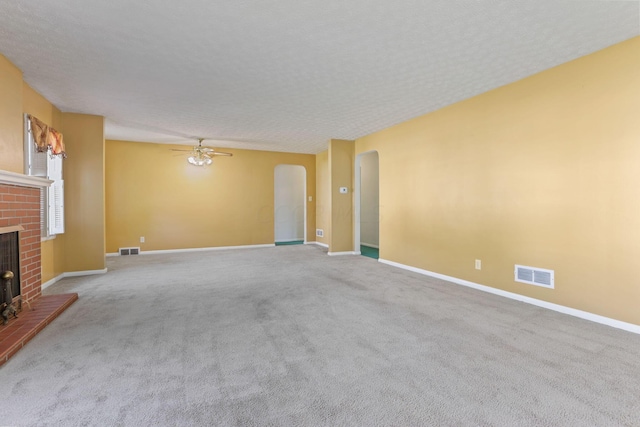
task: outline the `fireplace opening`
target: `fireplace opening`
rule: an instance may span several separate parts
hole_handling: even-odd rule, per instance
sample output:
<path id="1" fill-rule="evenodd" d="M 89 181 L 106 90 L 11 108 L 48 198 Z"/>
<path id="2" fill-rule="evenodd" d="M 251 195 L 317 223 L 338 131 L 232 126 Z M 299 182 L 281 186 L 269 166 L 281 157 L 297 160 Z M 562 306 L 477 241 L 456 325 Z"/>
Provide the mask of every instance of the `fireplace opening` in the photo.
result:
<path id="1" fill-rule="evenodd" d="M 20 295 L 20 262 L 19 239 L 19 235 L 18 231 L 14 231 L 0 234 L 0 273 L 7 271 L 11 271 L 13 275 L 11 291 L 13 298 Z M 12 301 L 5 301 L 5 297 L 4 292 L 0 292 L 0 306 L 6 302 L 7 304 L 11 304 Z"/>

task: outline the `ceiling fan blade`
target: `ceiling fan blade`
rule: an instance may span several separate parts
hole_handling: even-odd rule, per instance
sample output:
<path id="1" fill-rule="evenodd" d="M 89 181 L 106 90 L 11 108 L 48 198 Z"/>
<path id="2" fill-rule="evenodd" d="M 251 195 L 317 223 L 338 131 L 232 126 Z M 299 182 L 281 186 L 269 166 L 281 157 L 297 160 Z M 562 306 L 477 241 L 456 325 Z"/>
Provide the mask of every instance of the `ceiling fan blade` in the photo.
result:
<path id="1" fill-rule="evenodd" d="M 168 149 L 171 151 L 188 152 L 194 151 L 191 149 Z"/>
<path id="2" fill-rule="evenodd" d="M 209 147 L 203 147 L 199 149 L 203 154 L 217 156 L 232 156 L 232 153 L 221 152 Z"/>

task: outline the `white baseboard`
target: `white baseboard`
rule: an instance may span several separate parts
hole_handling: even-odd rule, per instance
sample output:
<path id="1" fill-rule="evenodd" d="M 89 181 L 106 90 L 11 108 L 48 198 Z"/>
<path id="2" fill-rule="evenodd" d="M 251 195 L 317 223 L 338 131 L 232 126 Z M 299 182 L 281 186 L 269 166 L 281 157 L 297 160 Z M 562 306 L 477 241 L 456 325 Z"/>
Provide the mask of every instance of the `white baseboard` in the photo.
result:
<path id="1" fill-rule="evenodd" d="M 330 256 L 335 256 L 352 255 L 356 255 L 356 252 L 352 251 L 344 251 L 342 252 L 328 252 L 327 254 Z"/>
<path id="2" fill-rule="evenodd" d="M 64 273 L 63 273 L 59 275 L 42 284 L 41 285 L 41 290 L 43 290 L 56 283 L 62 279 L 64 278 Z"/>
<path id="3" fill-rule="evenodd" d="M 140 251 L 140 255 L 155 254 L 183 253 L 188 252 L 218 251 L 221 250 L 244 249 L 257 248 L 275 247 L 275 244 L 261 244 L 257 245 L 248 245 L 232 246 L 214 247 L 196 248 L 180 249 L 160 250 Z"/>
<path id="4" fill-rule="evenodd" d="M 258 245 L 250 245 L 230 246 L 216 247 L 194 248 L 180 249 L 158 250 L 148 250 L 150 251 L 140 250 L 139 255 L 156 254 L 178 253 L 189 252 L 196 252 L 209 251 L 224 250 L 239 249 L 256 248 L 275 247 L 275 244 L 262 244 Z M 121 255 L 118 253 L 106 253 L 105 255 L 108 257 L 116 257 Z"/>
<path id="5" fill-rule="evenodd" d="M 365 246 L 377 249 L 379 249 L 379 245 L 370 244 L 370 243 L 361 242 L 360 244 L 361 246 Z"/>
<path id="6" fill-rule="evenodd" d="M 96 270 L 79 271 L 67 272 L 63 273 L 64 277 L 73 277 L 82 276 L 95 275 L 106 274 L 108 270 L 105 267 L 104 269 Z"/>
<path id="7" fill-rule="evenodd" d="M 66 277 L 74 277 L 94 275 L 104 274 L 108 272 L 106 267 L 105 269 L 97 270 L 78 271 L 72 272 L 65 272 L 42 284 L 41 285 L 41 291 L 56 283 Z"/>
<path id="8" fill-rule="evenodd" d="M 298 241 L 302 241 L 305 239 L 303 238 L 294 238 L 292 239 L 286 239 L 276 240 L 275 243 L 284 243 Z"/>
<path id="9" fill-rule="evenodd" d="M 383 259 L 378 259 L 379 262 L 392 266 L 450 282 L 493 294 L 544 308 L 576 317 L 627 331 L 633 333 L 640 334 L 640 326 L 595 314 L 533 298 L 487 286 L 445 275 L 429 271 Z"/>
<path id="10" fill-rule="evenodd" d="M 308 241 L 303 244 L 314 245 L 320 246 L 328 249 L 329 245 L 321 242 L 313 241 Z"/>

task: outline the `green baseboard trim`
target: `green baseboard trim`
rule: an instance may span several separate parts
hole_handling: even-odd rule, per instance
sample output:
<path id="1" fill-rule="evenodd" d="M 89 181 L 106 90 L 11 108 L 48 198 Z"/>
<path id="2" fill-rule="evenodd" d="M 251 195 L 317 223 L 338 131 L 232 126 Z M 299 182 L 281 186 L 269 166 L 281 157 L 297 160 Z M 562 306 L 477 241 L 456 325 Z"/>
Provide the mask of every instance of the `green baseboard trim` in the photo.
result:
<path id="1" fill-rule="evenodd" d="M 360 247 L 361 251 L 361 255 L 369 257 L 374 259 L 378 259 L 379 257 L 379 249 L 377 248 L 370 247 L 365 245 L 361 245 Z"/>
<path id="2" fill-rule="evenodd" d="M 299 245 L 304 244 L 304 241 L 302 240 L 298 240 L 294 241 L 279 242 L 275 242 L 276 247 L 277 246 L 294 245 Z"/>

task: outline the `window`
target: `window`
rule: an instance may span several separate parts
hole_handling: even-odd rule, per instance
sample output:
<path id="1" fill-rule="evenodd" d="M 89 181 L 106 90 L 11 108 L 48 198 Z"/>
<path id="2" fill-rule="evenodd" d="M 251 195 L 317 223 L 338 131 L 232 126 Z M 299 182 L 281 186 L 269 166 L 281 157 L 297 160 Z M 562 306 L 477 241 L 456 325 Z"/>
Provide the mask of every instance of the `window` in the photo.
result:
<path id="1" fill-rule="evenodd" d="M 30 121 L 28 115 L 25 114 L 24 120 L 25 126 L 25 170 L 27 175 L 43 177 L 53 181 L 50 187 L 41 190 L 41 197 L 40 210 L 41 216 L 40 220 L 41 224 L 42 237 L 46 239 L 55 237 L 55 235 L 64 233 L 64 191 L 63 168 L 63 155 L 53 155 L 50 148 L 47 152 L 37 152 Z"/>

